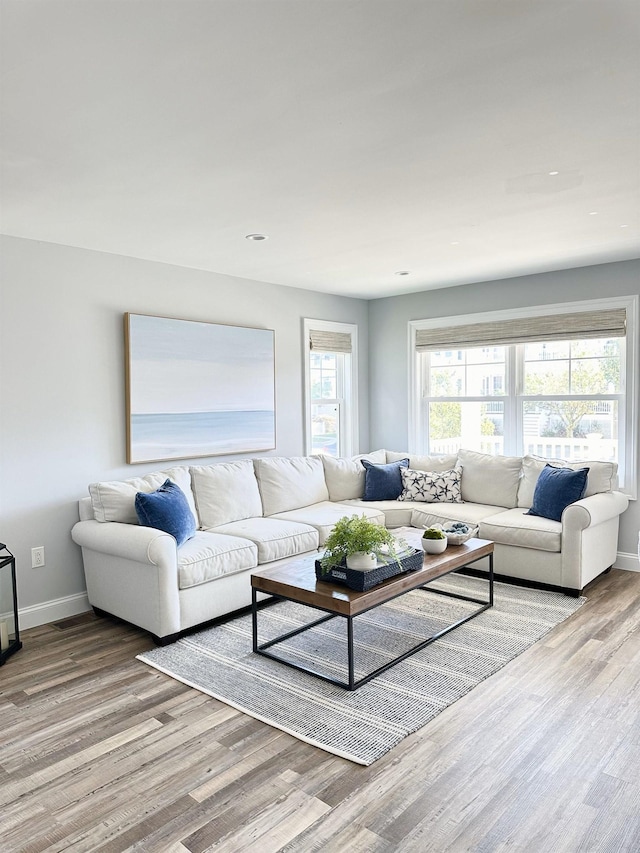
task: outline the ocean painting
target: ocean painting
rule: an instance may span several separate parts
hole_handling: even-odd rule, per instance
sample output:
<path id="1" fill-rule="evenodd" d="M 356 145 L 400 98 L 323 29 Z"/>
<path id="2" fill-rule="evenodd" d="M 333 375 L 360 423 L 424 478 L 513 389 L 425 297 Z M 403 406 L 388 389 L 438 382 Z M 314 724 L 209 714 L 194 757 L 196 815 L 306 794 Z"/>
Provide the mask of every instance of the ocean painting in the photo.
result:
<path id="1" fill-rule="evenodd" d="M 259 329 L 126 313 L 124 317 L 127 379 L 127 462 L 132 463 L 168 460 L 269 450 L 275 448 L 275 359 L 273 330 Z"/>

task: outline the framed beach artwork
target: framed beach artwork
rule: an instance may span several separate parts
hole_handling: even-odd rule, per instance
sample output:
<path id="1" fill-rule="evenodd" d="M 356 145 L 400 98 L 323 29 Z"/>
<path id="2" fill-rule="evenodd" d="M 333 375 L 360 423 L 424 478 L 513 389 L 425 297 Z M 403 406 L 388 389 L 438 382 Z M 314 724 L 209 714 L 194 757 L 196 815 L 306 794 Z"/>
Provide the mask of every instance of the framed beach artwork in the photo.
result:
<path id="1" fill-rule="evenodd" d="M 126 364 L 127 463 L 137 463 L 271 450 L 275 448 L 275 331 L 269 330 L 127 313 L 124 317 Z"/>

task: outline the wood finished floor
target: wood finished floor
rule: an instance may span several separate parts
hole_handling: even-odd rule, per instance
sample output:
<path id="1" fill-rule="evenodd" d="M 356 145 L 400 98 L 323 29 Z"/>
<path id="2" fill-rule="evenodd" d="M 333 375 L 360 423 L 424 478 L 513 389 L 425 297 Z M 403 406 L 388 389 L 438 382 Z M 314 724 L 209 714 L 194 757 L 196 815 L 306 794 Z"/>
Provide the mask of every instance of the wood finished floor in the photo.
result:
<path id="1" fill-rule="evenodd" d="M 198 853 L 205 851 L 385 851 L 509 853 L 611 853 L 640 851 L 640 573 L 613 571 L 587 587 L 588 602 L 565 623 L 367 769 L 327 754 L 178 683 L 134 659 L 136 654 L 152 646 L 147 634 L 127 625 L 88 614 L 23 632 L 24 648 L 0 668 L 0 853 L 67 851 Z"/>

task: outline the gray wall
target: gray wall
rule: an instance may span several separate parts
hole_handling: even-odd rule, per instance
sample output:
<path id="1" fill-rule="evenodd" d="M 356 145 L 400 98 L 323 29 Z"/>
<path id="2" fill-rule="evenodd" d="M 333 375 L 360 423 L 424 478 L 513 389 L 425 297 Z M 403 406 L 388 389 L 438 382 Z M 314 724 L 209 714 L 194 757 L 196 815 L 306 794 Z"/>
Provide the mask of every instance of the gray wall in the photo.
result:
<path id="1" fill-rule="evenodd" d="M 159 468 L 158 464 L 126 466 L 122 314 L 126 311 L 270 328 L 276 331 L 277 456 L 303 454 L 302 320 L 303 316 L 359 324 L 360 450 L 382 447 L 405 450 L 407 443 L 407 321 L 416 319 L 578 299 L 639 292 L 640 260 L 440 290 L 369 302 L 226 277 L 210 273 L 33 241 L 3 237 L 0 294 L 0 540 L 7 542 L 17 558 L 20 605 L 26 612 L 22 627 L 41 623 L 80 604 L 85 587 L 80 552 L 69 536 L 77 515 L 77 498 L 86 495 L 89 481 L 119 479 Z M 622 520 L 620 551 L 635 553 L 640 522 L 638 503 L 634 501 Z M 30 548 L 45 545 L 46 567 L 31 570 Z"/>
<path id="2" fill-rule="evenodd" d="M 123 313 L 128 311 L 275 329 L 277 446 L 274 455 L 304 454 L 302 319 L 308 317 L 355 323 L 359 328 L 359 376 L 361 447 L 368 450 L 367 305 L 364 301 L 238 279 L 201 271 L 22 239 L 2 238 L 2 272 L 0 298 L 0 540 L 7 543 L 17 558 L 20 607 L 30 609 L 22 625 L 38 624 L 53 612 L 45 603 L 79 595 L 85 588 L 80 551 L 69 536 L 77 515 L 77 498 L 87 495 L 88 482 L 129 477 L 162 467 L 159 463 L 125 465 Z M 45 545 L 46 567 L 31 570 L 31 547 Z"/>
<path id="3" fill-rule="evenodd" d="M 640 294 L 640 259 L 624 262 L 586 267 L 436 290 L 372 301 L 369 305 L 369 338 L 371 342 L 369 357 L 370 392 L 369 401 L 371 448 L 383 447 L 402 451 L 408 447 L 408 321 L 538 305 L 568 302 L 583 299 Z M 640 508 L 638 501 L 633 501 L 621 520 L 619 551 L 637 555 Z"/>

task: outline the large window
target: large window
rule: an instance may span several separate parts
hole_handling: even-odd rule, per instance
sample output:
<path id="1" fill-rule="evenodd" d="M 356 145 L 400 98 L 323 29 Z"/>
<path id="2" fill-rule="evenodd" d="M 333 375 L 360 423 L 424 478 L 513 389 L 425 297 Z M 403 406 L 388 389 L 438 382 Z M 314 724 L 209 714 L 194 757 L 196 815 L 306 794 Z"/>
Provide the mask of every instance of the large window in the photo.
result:
<path id="1" fill-rule="evenodd" d="M 592 459 L 618 462 L 620 486 L 634 497 L 637 489 L 637 352 L 637 298 L 609 301 L 600 311 L 600 302 L 556 307 L 553 313 L 530 316 L 508 312 L 410 323 L 413 351 L 411 417 L 413 434 L 412 449 L 424 453 L 451 453 L 462 447 L 493 454 L 521 455 L 528 454 L 571 461 Z M 465 338 L 483 345 L 465 345 Z"/>
<path id="2" fill-rule="evenodd" d="M 356 364 L 357 326 L 327 321 L 304 320 L 304 334 L 306 358 L 305 364 L 306 436 L 306 452 L 310 454 L 323 454 L 337 457 L 353 455 L 357 450 L 357 369 Z"/>

